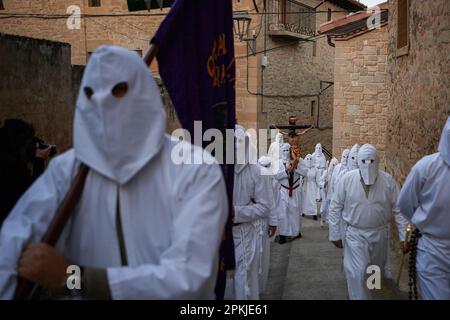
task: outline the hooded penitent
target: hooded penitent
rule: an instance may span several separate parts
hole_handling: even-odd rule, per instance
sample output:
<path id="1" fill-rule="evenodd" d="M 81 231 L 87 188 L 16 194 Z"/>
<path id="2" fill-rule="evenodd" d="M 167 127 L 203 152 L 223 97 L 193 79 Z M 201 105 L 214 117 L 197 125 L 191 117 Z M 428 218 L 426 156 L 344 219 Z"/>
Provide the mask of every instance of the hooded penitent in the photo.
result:
<path id="1" fill-rule="evenodd" d="M 245 128 L 239 125 L 235 125 L 235 157 L 236 161 L 235 166 L 235 171 L 239 172 L 248 164 L 257 164 L 257 151 L 255 146 L 251 142 L 250 136 L 246 132 Z"/>
<path id="2" fill-rule="evenodd" d="M 228 203 L 222 171 L 207 152 L 186 142 L 181 143 L 184 150 L 199 154 L 206 163 L 192 164 L 175 164 L 172 151 L 178 144 L 164 133 L 166 122 L 159 91 L 146 65 L 134 51 L 105 45 L 95 51 L 87 65 L 78 98 L 74 126 L 75 150 L 71 149 L 51 160 L 47 169 L 19 200 L 0 230 L 0 299 L 12 298 L 17 281 L 17 266 L 22 250 L 26 245 L 39 242 L 70 187 L 74 177 L 79 170 L 80 160 L 91 168 L 84 183 L 83 192 L 55 248 L 75 265 L 86 266 L 84 275 L 88 275 L 92 266 L 105 275 L 110 296 L 115 299 L 213 299 L 219 264 L 218 254 L 221 239 L 228 214 Z M 98 278 L 94 275 L 93 287 L 102 287 L 94 284 Z M 83 288 L 91 287 L 86 280 Z M 186 159 L 192 153 L 185 152 Z M 100 294 L 105 300 L 108 294 Z"/>
<path id="3" fill-rule="evenodd" d="M 348 160 L 350 151 L 349 149 L 345 149 L 342 154 L 341 158 L 341 162 L 339 162 L 343 165 L 341 166 L 347 167 L 348 165 Z"/>
<path id="4" fill-rule="evenodd" d="M 349 155 L 347 167 L 349 171 L 353 170 L 358 168 L 358 153 L 360 146 L 357 144 L 355 144 L 351 149 Z"/>
<path id="5" fill-rule="evenodd" d="M 284 143 L 281 148 L 282 156 L 282 160 L 285 161 L 289 161 L 290 159 L 290 144 L 286 143 Z"/>
<path id="6" fill-rule="evenodd" d="M 358 156 L 358 164 L 360 173 L 363 180 L 366 185 L 374 185 L 375 181 L 378 174 L 379 164 L 379 158 L 378 153 L 376 149 L 373 145 L 369 144 L 365 144 L 359 149 Z"/>
<path id="7" fill-rule="evenodd" d="M 304 160 L 303 160 L 305 165 L 307 168 L 311 168 L 312 166 L 312 156 L 309 154 L 305 156 Z"/>
<path id="8" fill-rule="evenodd" d="M 320 170 L 326 170 L 326 161 L 325 157 L 323 153 L 322 145 L 319 143 L 317 143 L 315 147 L 315 151 L 312 155 L 312 157 L 313 165 Z"/>
<path id="9" fill-rule="evenodd" d="M 86 67 L 81 85 L 76 107 L 74 125 L 74 147 L 76 157 L 93 169 L 113 180 L 121 184 L 126 183 L 157 153 L 160 148 L 165 129 L 166 117 L 158 88 L 151 74 L 138 54 L 119 47 L 103 46 L 96 50 L 92 55 Z M 119 88 L 125 88 L 126 92 L 124 96 L 118 98 L 114 93 Z"/>
<path id="10" fill-rule="evenodd" d="M 441 135 L 438 152 L 424 157 L 415 164 L 408 175 L 398 198 L 398 203 L 401 211 L 422 234 L 418 242 L 417 265 L 418 277 L 422 299 L 445 300 L 450 300 L 450 214 L 449 208 L 450 204 L 449 190 L 450 172 L 450 116 L 446 122 Z"/>

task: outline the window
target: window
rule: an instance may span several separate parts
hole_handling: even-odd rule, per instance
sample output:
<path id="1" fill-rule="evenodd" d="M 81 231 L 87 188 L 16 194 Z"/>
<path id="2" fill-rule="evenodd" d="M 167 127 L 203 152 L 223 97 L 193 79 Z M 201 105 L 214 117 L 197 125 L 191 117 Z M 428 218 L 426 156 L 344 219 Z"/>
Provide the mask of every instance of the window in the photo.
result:
<path id="1" fill-rule="evenodd" d="M 317 51 L 317 45 L 316 41 L 313 41 L 312 56 L 315 57 L 316 57 Z"/>
<path id="2" fill-rule="evenodd" d="M 278 0 L 278 23 L 283 25 L 286 30 L 292 32 L 301 34 L 309 36 L 314 36 L 315 34 L 316 21 L 315 18 L 315 9 L 311 7 L 305 5 L 297 1 L 293 0 Z"/>
<path id="3" fill-rule="evenodd" d="M 311 118 L 313 118 L 315 114 L 315 105 L 316 101 L 314 100 L 312 100 L 311 103 L 311 115 L 310 113 Z"/>
<path id="4" fill-rule="evenodd" d="M 4 10 L 5 9 L 3 4 L 3 0 L 0 0 L 0 10 Z"/>
<path id="5" fill-rule="evenodd" d="M 329 7 L 328 12 L 327 21 L 331 21 L 332 19 L 332 11 Z"/>
<path id="6" fill-rule="evenodd" d="M 89 0 L 88 5 L 90 7 L 100 7 L 101 5 L 101 0 Z"/>
<path id="7" fill-rule="evenodd" d="M 409 21 L 409 0 L 398 0 L 397 5 L 397 57 L 408 53 L 409 39 L 409 27 L 408 29 Z"/>

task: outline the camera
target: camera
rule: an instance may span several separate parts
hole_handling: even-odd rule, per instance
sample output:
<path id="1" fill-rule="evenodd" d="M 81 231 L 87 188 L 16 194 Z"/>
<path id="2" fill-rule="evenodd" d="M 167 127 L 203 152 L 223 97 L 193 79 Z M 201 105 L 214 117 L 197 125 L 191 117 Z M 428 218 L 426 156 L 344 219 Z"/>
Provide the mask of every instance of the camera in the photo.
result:
<path id="1" fill-rule="evenodd" d="M 46 143 L 41 139 L 37 137 L 35 137 L 33 142 L 35 146 L 37 143 L 37 148 L 40 149 L 46 149 L 50 146 L 51 148 L 49 153 L 49 157 L 51 157 L 55 156 L 57 152 L 56 145 L 51 145 Z"/>

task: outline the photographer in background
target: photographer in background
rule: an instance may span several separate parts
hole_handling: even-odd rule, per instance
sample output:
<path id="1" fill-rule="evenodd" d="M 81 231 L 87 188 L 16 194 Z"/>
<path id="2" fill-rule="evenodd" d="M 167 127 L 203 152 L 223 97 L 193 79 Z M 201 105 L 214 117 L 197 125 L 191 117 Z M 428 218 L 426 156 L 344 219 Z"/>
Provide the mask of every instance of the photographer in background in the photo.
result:
<path id="1" fill-rule="evenodd" d="M 0 228 L 17 201 L 33 182 L 42 174 L 45 169 L 45 163 L 56 151 L 55 146 L 46 145 L 43 141 L 35 136 L 35 131 L 32 125 L 20 119 L 7 119 L 0 131 Z"/>

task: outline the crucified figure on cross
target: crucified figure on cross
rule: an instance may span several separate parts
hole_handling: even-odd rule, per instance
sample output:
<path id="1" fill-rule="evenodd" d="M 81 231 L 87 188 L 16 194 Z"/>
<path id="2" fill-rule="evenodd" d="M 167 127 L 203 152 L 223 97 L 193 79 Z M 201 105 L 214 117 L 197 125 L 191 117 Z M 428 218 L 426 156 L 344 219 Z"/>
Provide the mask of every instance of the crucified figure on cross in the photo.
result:
<path id="1" fill-rule="evenodd" d="M 301 154 L 300 143 L 300 137 L 306 133 L 314 127 L 310 125 L 297 125 L 298 118 L 292 115 L 289 119 L 289 125 L 280 126 L 274 125 L 269 126 L 272 129 L 278 129 L 283 136 L 287 138 L 287 143 L 291 144 L 291 158 L 294 163 L 294 169 L 298 163 Z M 296 131 L 299 129 L 306 129 L 299 133 Z M 281 131 L 287 128 L 288 132 Z"/>

